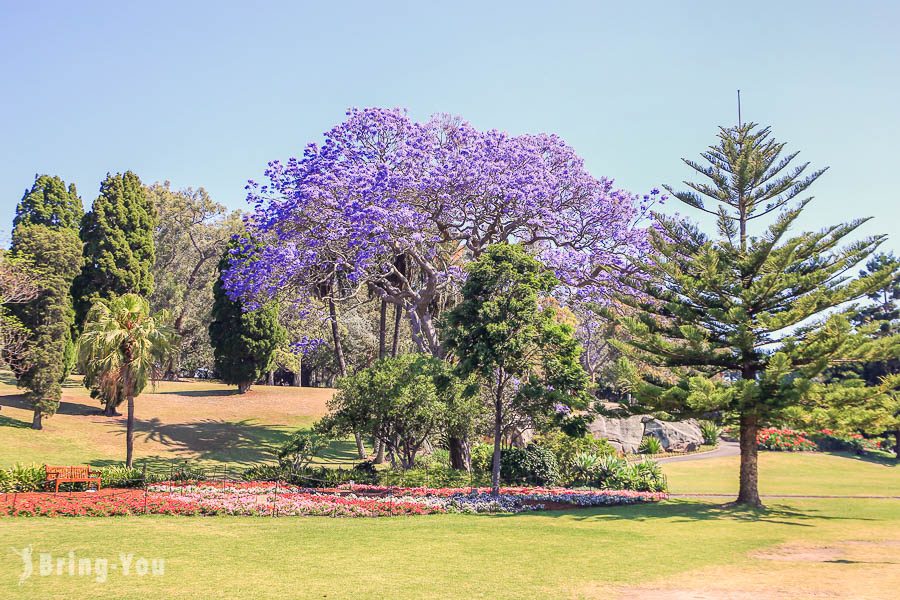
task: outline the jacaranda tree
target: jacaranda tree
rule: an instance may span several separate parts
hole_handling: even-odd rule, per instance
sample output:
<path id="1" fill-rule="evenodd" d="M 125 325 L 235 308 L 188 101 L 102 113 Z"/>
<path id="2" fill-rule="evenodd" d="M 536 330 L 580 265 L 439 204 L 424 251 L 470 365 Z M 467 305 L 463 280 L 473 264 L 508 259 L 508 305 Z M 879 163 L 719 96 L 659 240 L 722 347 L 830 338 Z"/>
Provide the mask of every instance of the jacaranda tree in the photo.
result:
<path id="1" fill-rule="evenodd" d="M 644 249 L 644 231 L 638 226 L 644 202 L 614 188 L 611 180 L 590 176 L 576 152 L 556 136 L 544 134 L 513 136 L 497 131 L 479 131 L 460 119 L 439 115 L 423 123 L 412 121 L 403 110 L 369 109 L 348 111 L 347 119 L 327 133 L 323 145 L 309 144 L 301 158 L 270 162 L 264 183 L 249 182 L 249 199 L 255 208 L 247 223 L 251 235 L 261 242 L 259 249 L 234 262 L 225 282 L 231 293 L 253 303 L 290 290 L 301 304 L 310 296 L 328 298 L 352 296 L 362 288 L 404 312 L 419 350 L 439 357 L 444 354 L 435 319 L 453 300 L 464 277 L 464 265 L 496 242 L 515 241 L 531 249 L 569 288 L 586 297 L 605 293 L 614 276 Z M 454 465 L 460 466 L 459 444 L 450 439 Z"/>

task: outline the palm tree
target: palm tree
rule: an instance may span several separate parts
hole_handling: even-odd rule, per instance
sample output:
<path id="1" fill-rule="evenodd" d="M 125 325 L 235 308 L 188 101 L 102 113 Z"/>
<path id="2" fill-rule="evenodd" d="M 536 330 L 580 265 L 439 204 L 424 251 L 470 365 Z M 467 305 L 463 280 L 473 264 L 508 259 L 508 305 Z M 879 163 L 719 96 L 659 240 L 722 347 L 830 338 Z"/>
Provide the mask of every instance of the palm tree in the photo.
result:
<path id="1" fill-rule="evenodd" d="M 127 294 L 106 300 L 100 300 L 93 304 L 87 316 L 83 333 L 79 339 L 78 362 L 85 375 L 85 384 L 96 386 L 113 397 L 118 388 L 127 400 L 126 465 L 131 468 L 133 459 L 134 398 L 141 393 L 173 342 L 173 335 L 165 324 L 167 317 L 164 312 L 151 316 L 148 302 L 137 294 Z"/>

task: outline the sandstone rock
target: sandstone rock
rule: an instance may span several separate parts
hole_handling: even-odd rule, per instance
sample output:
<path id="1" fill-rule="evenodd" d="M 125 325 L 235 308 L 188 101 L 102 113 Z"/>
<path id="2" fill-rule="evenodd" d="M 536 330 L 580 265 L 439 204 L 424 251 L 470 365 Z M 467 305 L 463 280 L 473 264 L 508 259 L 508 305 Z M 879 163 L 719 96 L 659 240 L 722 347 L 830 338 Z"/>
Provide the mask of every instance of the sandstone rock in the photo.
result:
<path id="1" fill-rule="evenodd" d="M 636 452 L 644 435 L 644 420 L 647 415 L 637 415 L 622 419 L 599 416 L 589 425 L 589 430 L 593 437 L 606 439 L 614 447 L 621 452 L 630 453 Z"/>
<path id="2" fill-rule="evenodd" d="M 703 442 L 703 436 L 698 423 L 693 419 L 672 422 L 649 419 L 644 424 L 644 435 L 657 437 L 666 451 L 673 452 L 684 452 L 698 449 Z"/>

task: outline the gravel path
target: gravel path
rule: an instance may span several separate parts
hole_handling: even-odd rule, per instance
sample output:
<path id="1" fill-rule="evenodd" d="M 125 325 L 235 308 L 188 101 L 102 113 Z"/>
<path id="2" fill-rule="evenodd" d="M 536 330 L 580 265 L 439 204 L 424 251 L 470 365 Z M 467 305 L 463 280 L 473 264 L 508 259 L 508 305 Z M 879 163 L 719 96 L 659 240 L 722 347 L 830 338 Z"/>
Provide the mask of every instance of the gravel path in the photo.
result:
<path id="1" fill-rule="evenodd" d="M 731 456 L 736 456 L 740 454 L 739 444 L 736 442 L 731 442 L 720 440 L 718 447 L 712 451 L 704 452 L 700 452 L 670 457 L 666 457 L 654 459 L 658 462 L 673 462 L 690 461 Z"/>

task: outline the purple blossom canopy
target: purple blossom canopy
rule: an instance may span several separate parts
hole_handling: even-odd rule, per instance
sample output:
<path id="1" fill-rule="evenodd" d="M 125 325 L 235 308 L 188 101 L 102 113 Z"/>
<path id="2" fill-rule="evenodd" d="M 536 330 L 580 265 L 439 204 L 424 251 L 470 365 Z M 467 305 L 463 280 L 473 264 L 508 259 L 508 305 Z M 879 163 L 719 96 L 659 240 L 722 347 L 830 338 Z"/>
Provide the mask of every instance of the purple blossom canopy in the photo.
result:
<path id="1" fill-rule="evenodd" d="M 325 282 L 342 281 L 345 287 L 367 285 L 383 298 L 406 309 L 415 331 L 429 339 L 432 300 L 461 281 L 463 264 L 493 243 L 510 240 L 532 247 L 540 259 L 552 268 L 567 288 L 587 297 L 603 297 L 616 271 L 626 267 L 630 258 L 646 249 L 646 236 L 640 222 L 655 194 L 641 198 L 614 188 L 612 180 L 590 176 L 577 153 L 557 136 L 545 134 L 513 136 L 494 130 L 481 132 L 458 118 L 438 114 L 422 124 L 411 120 L 404 110 L 371 108 L 348 110 L 347 119 L 326 133 L 323 145 L 309 144 L 302 157 L 268 163 L 264 183 L 249 182 L 247 187 L 254 209 L 247 219 L 248 232 L 259 246 L 247 259 L 235 259 L 225 281 L 230 293 L 253 305 L 288 289 L 296 292 L 298 299 L 317 292 Z"/>

